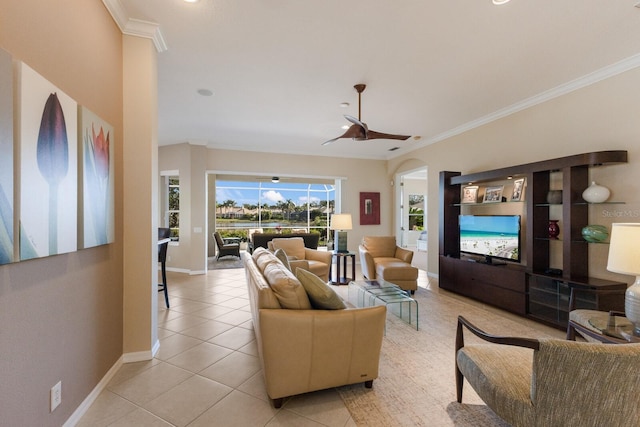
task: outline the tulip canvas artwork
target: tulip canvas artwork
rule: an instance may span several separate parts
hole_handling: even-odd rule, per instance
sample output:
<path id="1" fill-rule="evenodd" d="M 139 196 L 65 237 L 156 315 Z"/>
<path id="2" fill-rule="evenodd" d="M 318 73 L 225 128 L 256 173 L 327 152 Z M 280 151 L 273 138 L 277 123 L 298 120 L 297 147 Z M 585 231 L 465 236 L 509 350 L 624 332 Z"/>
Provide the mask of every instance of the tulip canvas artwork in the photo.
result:
<path id="1" fill-rule="evenodd" d="M 13 215 L 13 94 L 12 61 L 10 54 L 4 50 L 0 50 L 0 265 L 9 263 L 14 260 Z"/>
<path id="2" fill-rule="evenodd" d="M 81 175 L 81 194 L 82 200 L 80 207 L 83 224 L 80 230 L 82 234 L 80 241 L 83 248 L 87 248 L 114 242 L 114 228 L 115 224 L 114 211 L 114 160 L 113 127 L 85 107 L 80 106 L 79 111 L 80 124 L 78 137 L 81 153 L 80 157 Z"/>
<path id="3" fill-rule="evenodd" d="M 77 103 L 71 98 L 24 63 L 18 63 L 19 82 L 18 86 L 20 142 L 20 259 L 23 260 L 77 251 L 77 198 Z"/>

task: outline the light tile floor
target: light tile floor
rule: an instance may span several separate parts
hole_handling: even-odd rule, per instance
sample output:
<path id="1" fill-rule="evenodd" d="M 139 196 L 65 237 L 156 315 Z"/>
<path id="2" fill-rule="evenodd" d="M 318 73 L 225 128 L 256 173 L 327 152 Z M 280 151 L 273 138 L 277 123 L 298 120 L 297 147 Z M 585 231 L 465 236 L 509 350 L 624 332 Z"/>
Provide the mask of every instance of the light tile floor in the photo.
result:
<path id="1" fill-rule="evenodd" d="M 168 279 L 171 308 L 166 310 L 162 293 L 158 294 L 158 316 L 160 348 L 154 360 L 123 365 L 115 376 L 81 420 L 79 426 L 255 426 L 356 426 L 336 389 L 326 390 L 292 397 L 285 400 L 282 408 L 274 409 L 266 394 L 254 337 L 243 268 L 224 270 L 210 270 L 207 275 L 194 276 L 168 272 Z M 424 271 L 420 269 L 419 286 L 439 293 L 437 283 L 430 281 Z M 499 316 L 518 317 L 489 307 L 487 313 L 494 312 Z M 347 286 L 334 287 L 346 299 Z M 518 320 L 550 330 L 525 319 Z M 449 293 L 473 304 L 484 305 Z M 452 350 L 447 347 L 445 357 L 449 357 Z M 356 277 L 362 279 L 358 265 Z M 559 338 L 562 331 L 556 331 Z"/>
<path id="2" fill-rule="evenodd" d="M 191 426 L 356 426 L 337 392 L 333 389 L 287 398 L 281 409 L 274 409 L 266 394 L 252 326 L 244 269 L 210 270 L 207 275 L 191 276 L 184 274 L 168 272 L 170 309 L 166 309 L 162 292 L 158 296 L 158 317 L 160 348 L 154 360 L 123 365 L 81 420 L 77 426 Z"/>

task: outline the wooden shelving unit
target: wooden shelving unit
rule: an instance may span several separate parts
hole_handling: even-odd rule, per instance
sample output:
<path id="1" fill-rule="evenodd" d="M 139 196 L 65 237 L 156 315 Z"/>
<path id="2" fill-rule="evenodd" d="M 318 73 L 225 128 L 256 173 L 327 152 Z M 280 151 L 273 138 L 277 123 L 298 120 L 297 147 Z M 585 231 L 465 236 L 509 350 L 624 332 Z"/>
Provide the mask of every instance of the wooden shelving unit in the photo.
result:
<path id="1" fill-rule="evenodd" d="M 627 163 L 627 151 L 602 151 L 576 155 L 464 175 L 459 172 L 447 171 L 440 172 L 439 217 L 439 281 L 440 287 L 558 327 L 566 327 L 568 311 L 568 295 L 572 286 L 594 289 L 625 289 L 626 283 L 589 278 L 588 243 L 581 238 L 581 230 L 589 223 L 588 204 L 582 198 L 582 192 L 589 184 L 589 168 Z M 525 201 L 484 204 L 489 212 L 502 204 L 522 204 L 522 217 L 525 222 L 522 243 L 525 255 L 521 264 L 498 266 L 470 262 L 460 258 L 458 218 L 465 206 L 481 205 L 461 203 L 461 187 L 470 183 L 477 185 L 489 185 L 509 179 L 526 178 Z M 562 191 L 561 218 L 563 227 L 561 240 L 552 242 L 548 237 L 551 204 L 546 201 L 551 181 L 551 173 L 562 173 Z M 585 301 L 585 308 L 604 310 L 614 309 L 619 310 L 623 307 L 623 297 L 613 299 Z M 562 275 L 550 275 L 550 244 L 561 244 L 562 256 Z"/>

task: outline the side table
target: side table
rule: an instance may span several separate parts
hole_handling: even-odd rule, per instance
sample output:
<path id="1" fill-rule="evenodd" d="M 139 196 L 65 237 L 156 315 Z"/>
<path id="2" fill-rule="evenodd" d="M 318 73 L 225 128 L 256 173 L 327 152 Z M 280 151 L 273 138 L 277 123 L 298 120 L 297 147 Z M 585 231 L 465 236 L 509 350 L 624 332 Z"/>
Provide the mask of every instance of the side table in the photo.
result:
<path id="1" fill-rule="evenodd" d="M 348 285 L 350 281 L 355 280 L 355 252 L 341 252 L 333 251 L 332 254 L 336 261 L 336 281 L 331 281 L 331 285 Z M 351 257 L 351 278 L 346 277 L 347 271 L 347 259 Z M 342 274 L 341 272 L 341 259 L 342 260 Z M 330 278 L 332 277 L 331 270 L 330 272 Z M 340 275 L 344 274 L 344 276 Z"/>

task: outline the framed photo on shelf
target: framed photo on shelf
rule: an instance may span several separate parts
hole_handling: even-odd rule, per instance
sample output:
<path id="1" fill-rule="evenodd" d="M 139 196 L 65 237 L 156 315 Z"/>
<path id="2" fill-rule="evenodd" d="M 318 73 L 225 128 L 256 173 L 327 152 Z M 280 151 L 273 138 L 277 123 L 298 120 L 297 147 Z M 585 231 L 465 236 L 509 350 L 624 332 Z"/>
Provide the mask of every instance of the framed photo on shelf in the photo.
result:
<path id="1" fill-rule="evenodd" d="M 504 186 L 500 185 L 501 186 L 494 186 L 486 187 L 483 200 L 483 203 L 496 203 L 502 201 L 502 195 Z"/>
<path id="2" fill-rule="evenodd" d="M 522 178 L 514 181 L 513 184 L 512 194 L 510 200 L 511 201 L 519 201 L 523 200 L 524 193 L 525 179 L 526 178 Z"/>
<path id="3" fill-rule="evenodd" d="M 463 189 L 462 198 L 461 203 L 476 203 L 477 201 L 478 186 L 465 186 Z"/>

